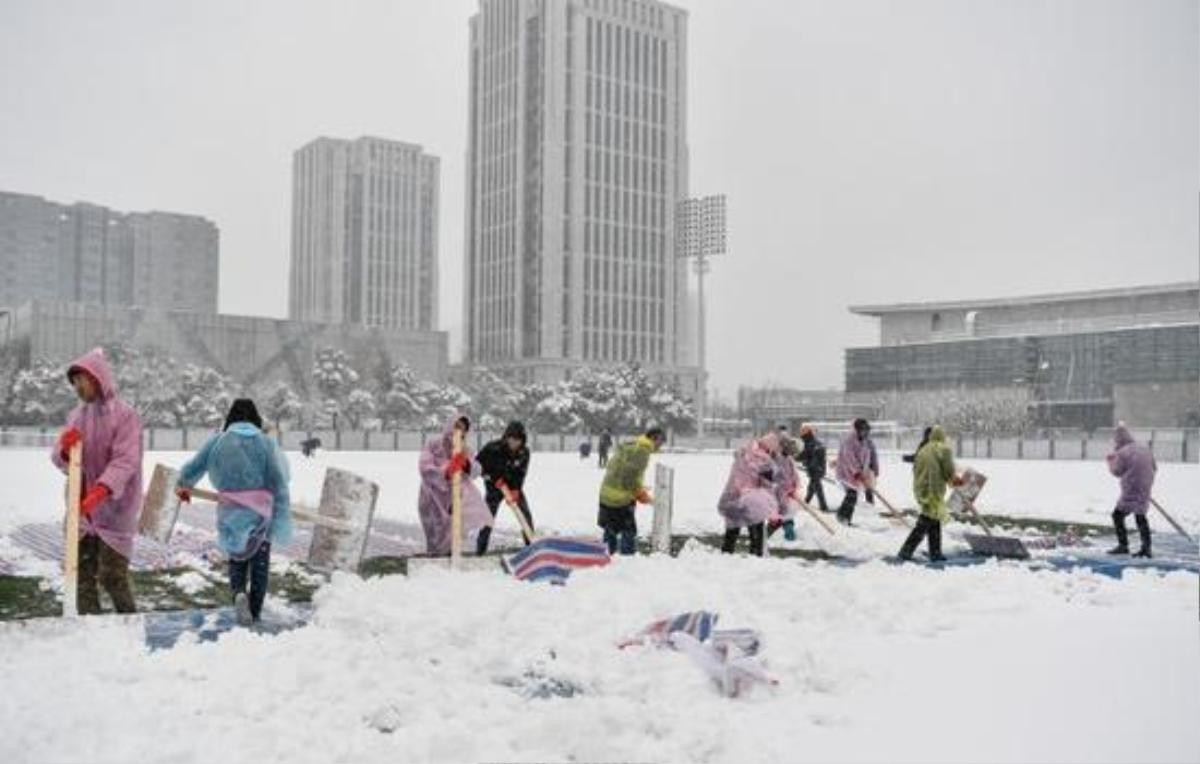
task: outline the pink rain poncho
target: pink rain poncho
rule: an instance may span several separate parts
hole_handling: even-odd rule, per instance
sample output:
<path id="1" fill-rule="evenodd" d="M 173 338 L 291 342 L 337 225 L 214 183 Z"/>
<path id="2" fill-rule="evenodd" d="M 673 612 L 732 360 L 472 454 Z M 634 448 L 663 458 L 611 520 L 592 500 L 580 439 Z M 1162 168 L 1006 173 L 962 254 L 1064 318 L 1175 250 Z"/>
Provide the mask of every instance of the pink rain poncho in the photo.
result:
<path id="1" fill-rule="evenodd" d="M 440 438 L 429 441 L 422 450 L 419 460 L 421 483 L 418 500 L 418 511 L 426 537 L 428 554 L 448 555 L 451 548 L 451 481 L 445 477 L 444 470 L 453 455 L 452 439 L 454 423 L 463 417 L 457 415 L 450 418 Z M 478 489 L 471 479 L 480 476 L 480 466 L 471 456 L 470 450 L 464 444 L 463 453 L 468 459 L 471 471 L 470 475 L 463 474 L 460 480 L 464 529 L 469 536 L 485 526 L 491 526 L 493 520 Z"/>
<path id="2" fill-rule="evenodd" d="M 727 529 L 740 528 L 758 524 L 780 515 L 779 491 L 783 481 L 775 458 L 779 451 L 778 437 L 773 433 L 749 442 L 735 453 L 734 460 L 726 486 L 720 498 L 718 509 L 725 521 Z"/>
<path id="3" fill-rule="evenodd" d="M 1157 467 L 1153 454 L 1147 445 L 1136 443 L 1127 427 L 1122 424 L 1117 426 L 1114 432 L 1114 451 L 1107 455 L 1107 462 L 1110 472 L 1120 479 L 1121 493 L 1115 508 L 1117 511 L 1144 515 L 1148 510 Z"/>
<path id="4" fill-rule="evenodd" d="M 69 414 L 65 427 L 78 429 L 83 434 L 82 471 L 84 492 L 99 483 L 107 487 L 112 494 L 98 506 L 90 519 L 80 515 L 80 536 L 98 535 L 103 542 L 128 560 L 132 556 L 142 492 L 142 426 L 137 412 L 118 398 L 113 376 L 102 350 L 97 348 L 82 356 L 69 367 L 68 375 L 77 370 L 84 370 L 95 379 L 100 389 L 100 396 L 92 403 L 82 403 Z M 67 466 L 55 445 L 51 452 L 52 462 L 64 472 Z"/>
<path id="5" fill-rule="evenodd" d="M 857 431 L 852 430 L 842 439 L 839 449 L 836 470 L 837 479 L 844 488 L 861 491 L 868 487 L 863 484 L 860 476 L 866 470 L 871 469 L 872 461 L 872 447 L 868 438 L 859 438 Z M 878 470 L 876 458 L 875 463 Z"/>
<path id="6" fill-rule="evenodd" d="M 799 508 L 794 496 L 799 486 L 799 478 L 794 459 L 788 454 L 781 451 L 774 456 L 776 480 L 775 485 L 775 494 L 778 507 L 778 514 L 769 518 L 773 520 L 790 519 L 794 517 Z"/>

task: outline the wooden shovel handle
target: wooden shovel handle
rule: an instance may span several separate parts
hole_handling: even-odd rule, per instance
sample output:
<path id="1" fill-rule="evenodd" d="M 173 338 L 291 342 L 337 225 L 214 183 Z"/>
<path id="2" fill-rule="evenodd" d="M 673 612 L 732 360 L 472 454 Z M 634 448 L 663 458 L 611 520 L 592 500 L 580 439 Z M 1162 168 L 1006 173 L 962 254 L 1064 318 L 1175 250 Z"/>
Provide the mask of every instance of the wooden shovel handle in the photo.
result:
<path id="1" fill-rule="evenodd" d="M 353 531 L 355 527 L 343 521 L 323 516 L 317 511 L 312 508 L 301 505 L 292 505 L 291 512 L 297 519 L 336 530 L 347 532 Z M 219 493 L 204 489 L 194 488 L 190 489 L 192 497 L 198 499 L 216 503 L 219 499 Z"/>

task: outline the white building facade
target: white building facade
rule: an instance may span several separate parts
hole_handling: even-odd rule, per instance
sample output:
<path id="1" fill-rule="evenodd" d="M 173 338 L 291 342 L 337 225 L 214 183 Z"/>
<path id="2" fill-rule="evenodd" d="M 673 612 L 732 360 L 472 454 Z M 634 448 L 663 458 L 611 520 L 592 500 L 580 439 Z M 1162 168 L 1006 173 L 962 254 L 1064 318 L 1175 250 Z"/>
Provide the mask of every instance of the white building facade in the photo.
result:
<path id="1" fill-rule="evenodd" d="M 664 3 L 641 0 L 483 0 L 470 22 L 470 80 L 464 276 L 464 358 L 522 381 L 556 381 L 576 368 L 636 362 L 658 377 L 674 377 L 686 393 L 694 393 L 698 377 L 689 343 L 687 263 L 676 258 L 675 208 L 689 190 L 686 105 L 687 13 Z"/>
<path id="2" fill-rule="evenodd" d="M 293 160 L 293 199 L 289 307 L 289 316 L 296 320 L 351 324 L 394 329 L 432 331 L 437 325 L 439 160 L 417 145 L 364 136 L 355 140 L 318 138 L 295 152 Z"/>

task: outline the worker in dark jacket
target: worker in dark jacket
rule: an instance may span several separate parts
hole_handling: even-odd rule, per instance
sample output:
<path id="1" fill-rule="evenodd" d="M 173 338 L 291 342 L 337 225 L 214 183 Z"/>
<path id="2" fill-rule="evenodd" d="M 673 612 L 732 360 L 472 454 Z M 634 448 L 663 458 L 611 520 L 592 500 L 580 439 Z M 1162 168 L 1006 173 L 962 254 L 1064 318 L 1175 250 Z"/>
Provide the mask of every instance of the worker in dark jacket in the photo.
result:
<path id="1" fill-rule="evenodd" d="M 818 500 L 821 511 L 829 512 L 824 492 L 822 482 L 827 470 L 826 447 L 816 436 L 816 430 L 810 425 L 804 424 L 800 432 L 803 446 L 796 458 L 803 468 L 809 480 L 805 497 L 805 503 L 811 501 L 815 493 Z"/>
<path id="2" fill-rule="evenodd" d="M 513 421 L 508 424 L 501 438 L 489 442 L 478 452 L 476 459 L 480 466 L 485 485 L 485 501 L 490 512 L 495 518 L 500 502 L 504 501 L 517 508 L 526 518 L 531 529 L 533 525 L 532 515 L 523 488 L 529 465 L 530 458 L 525 427 L 520 421 Z M 492 527 L 483 527 L 477 537 L 477 555 L 486 554 Z M 522 534 L 527 545 L 533 541 L 523 531 Z"/>

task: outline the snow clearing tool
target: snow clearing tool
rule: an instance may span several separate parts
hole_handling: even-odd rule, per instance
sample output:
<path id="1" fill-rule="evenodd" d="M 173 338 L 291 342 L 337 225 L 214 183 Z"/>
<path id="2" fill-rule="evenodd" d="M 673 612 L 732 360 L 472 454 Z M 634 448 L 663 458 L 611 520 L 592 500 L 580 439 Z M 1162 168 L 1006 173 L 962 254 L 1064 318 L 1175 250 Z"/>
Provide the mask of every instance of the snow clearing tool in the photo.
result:
<path id="1" fill-rule="evenodd" d="M 799 506 L 815 519 L 830 535 L 836 535 L 836 529 L 832 522 L 804 500 L 799 489 L 793 495 Z"/>
<path id="2" fill-rule="evenodd" d="M 1196 542 L 1175 520 L 1152 496 L 1150 502 L 1168 521 L 1174 528 L 1179 533 L 1194 545 Z"/>
<path id="3" fill-rule="evenodd" d="M 975 555 L 1015 559 L 1030 559 L 1031 555 L 1019 538 L 995 536 L 988 525 L 974 505 L 974 501 L 978 496 L 987 480 L 986 476 L 971 468 L 966 468 L 962 475 L 962 484 L 955 487 L 948 501 L 948 508 L 951 512 L 960 513 L 969 512 L 984 531 L 985 535 L 966 533 L 964 537 Z"/>
<path id="4" fill-rule="evenodd" d="M 76 442 L 70 448 L 68 454 L 66 533 L 64 555 L 64 586 L 62 606 L 62 614 L 65 618 L 78 616 L 77 605 L 79 546 L 79 521 L 82 490 L 82 442 Z"/>
<path id="5" fill-rule="evenodd" d="M 865 486 L 873 492 L 875 497 L 879 499 L 887 509 L 888 513 L 880 513 L 887 517 L 893 523 L 906 528 L 911 528 L 912 526 L 900 511 L 895 508 L 891 503 L 878 489 L 874 474 L 869 469 L 863 470 L 863 482 Z"/>
<path id="6" fill-rule="evenodd" d="M 355 474 L 331 467 L 326 472 L 319 509 L 293 503 L 290 508 L 292 517 L 315 525 L 308 561 L 316 567 L 356 570 L 365 551 L 379 486 Z M 139 533 L 164 545 L 169 542 L 180 513 L 182 502 L 175 492 L 179 475 L 179 470 L 159 463 L 155 468 L 143 499 L 138 529 Z M 216 504 L 219 500 L 220 494 L 210 490 L 191 488 L 192 498 Z"/>

